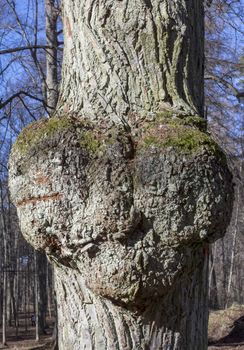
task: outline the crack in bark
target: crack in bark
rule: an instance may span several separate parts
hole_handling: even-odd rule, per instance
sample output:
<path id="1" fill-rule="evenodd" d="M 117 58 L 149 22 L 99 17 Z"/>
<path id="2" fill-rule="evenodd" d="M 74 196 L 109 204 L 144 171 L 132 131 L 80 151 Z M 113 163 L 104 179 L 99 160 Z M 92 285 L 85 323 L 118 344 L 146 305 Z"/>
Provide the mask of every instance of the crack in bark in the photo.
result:
<path id="1" fill-rule="evenodd" d="M 151 0 L 143 0 L 147 8 L 149 8 L 151 11 L 152 7 L 152 4 Z"/>
<path id="2" fill-rule="evenodd" d="M 30 204 L 36 204 L 36 203 L 41 201 L 56 200 L 60 199 L 64 196 L 62 194 L 58 193 L 53 193 L 55 194 L 41 196 L 37 197 L 32 197 L 27 199 L 23 199 L 23 200 L 17 202 L 17 207 L 18 207 Z"/>

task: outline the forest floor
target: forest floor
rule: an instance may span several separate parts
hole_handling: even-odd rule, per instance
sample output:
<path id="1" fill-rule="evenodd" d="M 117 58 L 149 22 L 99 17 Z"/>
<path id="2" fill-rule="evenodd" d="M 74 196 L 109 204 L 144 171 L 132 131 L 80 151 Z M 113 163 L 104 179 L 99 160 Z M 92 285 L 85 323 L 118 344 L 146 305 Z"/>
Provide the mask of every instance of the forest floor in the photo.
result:
<path id="1" fill-rule="evenodd" d="M 210 312 L 209 321 L 209 346 L 208 350 L 227 350 L 233 349 L 244 350 L 244 305 L 234 305 L 226 310 L 214 311 Z"/>
<path id="2" fill-rule="evenodd" d="M 227 310 L 214 311 L 210 312 L 209 323 L 209 345 L 208 350 L 244 350 L 244 305 L 234 305 Z M 46 330 L 46 334 L 41 336 L 38 344 L 35 340 L 35 327 L 30 326 L 30 319 L 22 317 L 18 331 L 18 336 L 16 336 L 16 327 L 8 327 L 7 332 L 7 346 L 4 347 L 0 345 L 0 350 L 6 349 L 11 350 L 47 350 L 52 348 L 53 319 L 48 321 L 49 326 Z M 0 332 L 0 337 L 2 337 L 1 330 Z"/>
<path id="3" fill-rule="evenodd" d="M 7 345 L 3 346 L 0 342 L 0 350 L 6 349 L 11 350 L 46 350 L 51 349 L 54 320 L 47 320 L 47 326 L 48 326 L 45 330 L 45 334 L 40 334 L 40 339 L 37 343 L 35 339 L 36 330 L 35 326 L 31 326 L 30 315 L 24 316 L 25 315 L 20 315 L 18 331 L 18 334 L 16 334 L 16 327 L 7 327 L 6 334 L 7 341 Z M 2 339 L 2 330 L 0 330 L 0 339 Z"/>

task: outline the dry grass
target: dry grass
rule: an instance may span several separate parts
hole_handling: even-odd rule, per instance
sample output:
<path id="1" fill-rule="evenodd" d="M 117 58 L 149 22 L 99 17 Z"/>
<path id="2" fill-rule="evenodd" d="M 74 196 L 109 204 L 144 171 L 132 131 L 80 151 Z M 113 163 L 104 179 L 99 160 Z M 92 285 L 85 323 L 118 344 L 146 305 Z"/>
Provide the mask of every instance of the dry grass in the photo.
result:
<path id="1" fill-rule="evenodd" d="M 225 310 L 216 311 L 210 312 L 209 321 L 209 343 L 215 345 L 210 347 L 210 349 L 220 349 L 222 350 L 227 349 L 231 349 L 235 348 L 244 350 L 244 346 L 243 339 L 244 341 L 243 325 L 237 325 L 236 321 L 241 317 L 244 316 L 244 305 L 240 305 L 234 304 L 229 308 Z"/>

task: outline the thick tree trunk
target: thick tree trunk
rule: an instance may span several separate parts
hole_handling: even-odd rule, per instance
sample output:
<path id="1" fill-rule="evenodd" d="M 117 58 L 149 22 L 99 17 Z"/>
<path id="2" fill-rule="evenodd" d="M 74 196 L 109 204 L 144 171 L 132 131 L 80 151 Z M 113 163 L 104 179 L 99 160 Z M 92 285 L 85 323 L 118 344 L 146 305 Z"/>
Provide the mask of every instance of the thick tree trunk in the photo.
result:
<path id="1" fill-rule="evenodd" d="M 192 255 L 192 260 L 197 259 L 199 263 L 193 274 L 188 275 L 183 281 L 179 281 L 166 297 L 154 300 L 145 310 L 133 311 L 119 306 L 106 299 L 95 294 L 85 287 L 81 274 L 68 268 L 56 268 L 56 280 L 59 322 L 59 350 L 65 350 L 69 349 L 76 350 L 90 349 L 99 350 L 131 350 L 135 349 L 145 350 L 149 349 L 154 350 L 202 350 L 207 349 L 207 324 L 208 320 L 207 291 L 206 287 L 208 268 L 208 258 L 207 251 L 200 247 Z"/>
<path id="2" fill-rule="evenodd" d="M 59 342 L 60 349 L 129 350 L 207 350 L 207 244 L 223 236 L 230 218 L 233 196 L 231 178 L 223 153 L 204 131 L 203 112 L 203 4 L 201 0 L 129 0 L 125 1 L 105 0 L 63 0 L 64 37 L 65 41 L 62 85 L 56 117 L 33 124 L 26 128 L 17 140 L 10 157 L 10 186 L 12 197 L 18 209 L 22 232 L 35 248 L 44 249 L 56 266 L 56 289 L 58 302 Z"/>
<path id="3" fill-rule="evenodd" d="M 132 1 L 96 0 L 81 0 L 71 1 L 63 1 L 64 44 L 63 74 L 59 107 L 63 112 L 76 113 L 87 118 L 107 120 L 112 119 L 118 122 L 125 121 L 130 123 L 130 119 L 135 115 L 144 116 L 149 112 L 156 112 L 171 107 L 179 114 L 197 115 L 203 115 L 203 63 L 204 27 L 203 2 L 199 0 L 180 0 L 176 1 L 166 0 L 136 0 Z"/>

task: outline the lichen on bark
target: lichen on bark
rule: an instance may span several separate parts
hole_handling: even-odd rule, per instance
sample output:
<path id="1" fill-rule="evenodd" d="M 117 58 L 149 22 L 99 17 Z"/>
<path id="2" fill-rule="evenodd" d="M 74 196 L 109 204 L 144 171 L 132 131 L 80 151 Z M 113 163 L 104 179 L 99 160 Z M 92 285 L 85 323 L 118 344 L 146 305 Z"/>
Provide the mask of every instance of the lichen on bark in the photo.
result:
<path id="1" fill-rule="evenodd" d="M 141 132 L 131 134 L 127 131 L 115 126 L 109 129 L 99 129 L 93 122 L 87 123 L 74 119 L 63 122 L 61 118 L 49 126 L 49 121 L 40 121 L 24 130 L 12 152 L 10 160 L 10 188 L 18 213 L 23 234 L 37 249 L 43 249 L 56 265 L 57 272 L 64 284 L 70 285 L 64 268 L 75 271 L 74 294 L 79 285 L 84 294 L 89 293 L 94 308 L 100 301 L 115 311 L 116 307 L 120 308 L 119 317 L 130 318 L 136 332 L 142 332 L 146 336 L 148 331 L 146 314 L 150 313 L 152 322 L 152 305 L 167 303 L 168 298 L 176 297 L 176 289 L 195 282 L 197 277 L 193 274 L 194 266 L 205 266 L 207 258 L 203 252 L 209 243 L 222 236 L 230 217 L 231 207 L 225 205 L 232 202 L 231 175 L 219 156 L 205 140 L 208 136 L 193 126 L 174 123 L 146 122 Z M 200 134 L 200 141 L 189 148 L 172 142 L 179 130 L 185 135 L 187 130 L 192 136 Z M 191 349 L 178 319 L 173 327 L 181 329 L 179 334 L 171 329 L 167 337 L 173 336 L 178 337 L 178 350 Z M 75 343 L 74 349 L 79 349 L 80 340 L 72 340 L 61 330 L 61 348 L 65 349 Z M 140 143 L 144 143 L 147 133 L 153 133 L 158 136 L 162 145 L 155 142 L 145 147 L 141 147 Z M 60 326 L 73 307 L 72 301 L 66 300 L 64 311 L 60 319 Z M 155 333 L 155 340 L 150 343 L 148 339 L 141 349 L 153 348 L 160 342 Z M 98 151 L 87 144 L 86 133 L 89 141 L 95 139 L 99 146 Z M 162 332 L 167 332 L 166 316 L 162 314 Z M 24 154 L 19 148 L 20 139 L 23 146 L 23 140 L 27 141 Z M 204 343 L 204 338 L 194 342 L 194 346 Z M 77 333 L 80 326 L 85 333 L 86 325 L 77 325 Z M 169 344 L 161 339 L 163 349 Z M 179 299 L 175 304 L 183 305 L 183 300 Z M 108 349 L 102 340 L 101 349 Z M 109 349 L 117 349 L 114 343 Z M 95 343 L 91 346 L 98 347 L 100 343 Z M 61 293 L 63 283 L 59 281 Z M 140 322 L 145 322 L 141 330 Z M 81 275 L 77 281 L 77 273 Z M 33 141 L 30 145 L 28 139 Z"/>
<path id="2" fill-rule="evenodd" d="M 37 122 L 24 131 L 13 148 L 10 159 L 10 191 L 18 212 L 22 232 L 35 248 L 44 250 L 55 265 L 59 320 L 59 346 L 61 350 L 73 349 L 126 350 L 207 350 L 207 292 L 208 244 L 223 236 L 230 218 L 233 199 L 232 178 L 222 153 L 206 132 L 206 123 L 203 118 L 203 51 L 204 33 L 203 2 L 199 0 L 154 0 L 150 1 L 132 0 L 125 1 L 103 0 L 64 0 L 62 10 L 64 26 L 64 49 L 63 76 L 58 106 L 53 120 Z"/>

